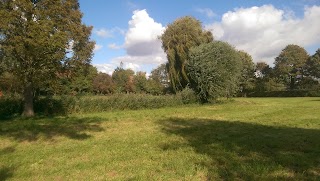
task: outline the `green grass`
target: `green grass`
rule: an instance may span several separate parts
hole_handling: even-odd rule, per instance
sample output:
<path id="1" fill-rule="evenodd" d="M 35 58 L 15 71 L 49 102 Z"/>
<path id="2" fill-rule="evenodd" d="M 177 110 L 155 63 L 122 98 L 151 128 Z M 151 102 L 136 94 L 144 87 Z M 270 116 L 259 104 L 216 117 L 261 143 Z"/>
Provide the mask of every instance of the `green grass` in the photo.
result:
<path id="1" fill-rule="evenodd" d="M 26 119 L 19 118 L 0 121 L 0 180 L 150 180 L 320 180 L 320 110 L 320 98 L 238 98 L 233 101 L 214 105 L 191 105 L 183 107 L 173 107 L 149 110 L 121 111 L 75 115 L 67 117 L 61 117 Z"/>

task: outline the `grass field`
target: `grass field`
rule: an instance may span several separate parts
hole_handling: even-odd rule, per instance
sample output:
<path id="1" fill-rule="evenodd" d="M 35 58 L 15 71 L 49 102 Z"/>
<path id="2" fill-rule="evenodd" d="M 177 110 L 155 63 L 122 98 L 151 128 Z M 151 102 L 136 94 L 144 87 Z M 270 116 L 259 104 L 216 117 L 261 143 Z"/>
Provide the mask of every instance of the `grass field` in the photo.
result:
<path id="1" fill-rule="evenodd" d="M 233 101 L 214 105 L 196 105 L 148 110 L 128 111 L 74 115 L 67 117 L 63 117 L 24 119 L 20 118 L 0 121 L 0 180 L 170 180 L 320 180 L 320 98 L 238 98 Z"/>

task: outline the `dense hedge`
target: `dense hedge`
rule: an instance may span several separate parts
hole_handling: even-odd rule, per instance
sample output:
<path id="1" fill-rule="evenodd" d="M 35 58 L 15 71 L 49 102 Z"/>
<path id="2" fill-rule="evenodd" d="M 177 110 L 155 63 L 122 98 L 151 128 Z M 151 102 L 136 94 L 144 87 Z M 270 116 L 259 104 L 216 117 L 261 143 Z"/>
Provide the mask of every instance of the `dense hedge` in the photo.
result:
<path id="1" fill-rule="evenodd" d="M 196 100 L 183 101 L 185 97 L 185 94 L 156 96 L 145 94 L 115 94 L 108 96 L 63 96 L 45 97 L 41 97 L 35 100 L 34 104 L 34 108 L 36 113 L 41 115 L 63 115 L 75 113 L 80 113 L 99 112 L 117 110 L 127 110 L 146 109 L 159 108 L 169 106 L 175 106 L 190 103 L 195 103 Z M 0 98 L 0 117 L 18 115 L 22 113 L 22 103 L 23 103 L 21 98 L 16 97 L 14 98 Z"/>
<path id="2" fill-rule="evenodd" d="M 257 92 L 253 92 L 246 95 L 249 97 L 320 97 L 320 90 L 294 90 L 290 91 L 271 91 Z"/>
<path id="3" fill-rule="evenodd" d="M 22 99 L 17 96 L 11 96 L 9 97 L 1 97 L 0 100 L 0 117 L 5 117 L 14 115 L 21 114 L 23 105 L 22 103 Z"/>

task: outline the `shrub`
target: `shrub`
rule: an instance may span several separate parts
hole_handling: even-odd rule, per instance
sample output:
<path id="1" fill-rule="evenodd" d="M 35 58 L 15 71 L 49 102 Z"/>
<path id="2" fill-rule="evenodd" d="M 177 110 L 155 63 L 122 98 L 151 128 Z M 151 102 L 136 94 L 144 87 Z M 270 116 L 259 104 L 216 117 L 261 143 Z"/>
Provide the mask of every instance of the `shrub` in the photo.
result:
<path id="1" fill-rule="evenodd" d="M 22 103 L 23 103 L 21 98 L 16 96 L 12 96 L 8 97 L 1 97 L 0 100 L 0 117 L 6 117 L 16 115 L 20 115 L 22 112 Z"/>
<path id="2" fill-rule="evenodd" d="M 184 104 L 188 104 L 197 103 L 198 101 L 195 91 L 188 87 L 186 87 L 186 88 L 182 90 L 182 91 L 178 93 L 178 96 L 180 96 L 183 103 Z"/>

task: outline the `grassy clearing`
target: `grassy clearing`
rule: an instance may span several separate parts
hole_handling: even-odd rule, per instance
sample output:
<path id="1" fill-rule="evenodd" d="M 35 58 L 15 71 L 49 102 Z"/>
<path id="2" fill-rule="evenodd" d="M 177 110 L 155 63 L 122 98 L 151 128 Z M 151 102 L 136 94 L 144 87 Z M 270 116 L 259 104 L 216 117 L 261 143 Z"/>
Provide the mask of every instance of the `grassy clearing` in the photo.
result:
<path id="1" fill-rule="evenodd" d="M 320 98 L 239 98 L 227 103 L 214 105 L 191 105 L 183 107 L 174 107 L 149 110 L 127 111 L 119 111 L 104 113 L 96 113 L 63 117 L 4 120 L 0 122 L 0 180 L 150 180 L 320 180 L 320 113 L 318 109 L 320 105 Z"/>

